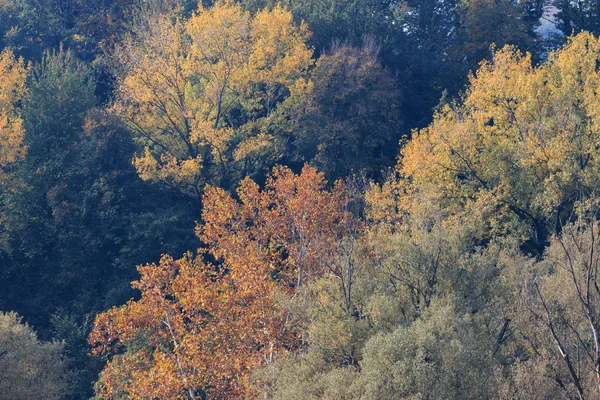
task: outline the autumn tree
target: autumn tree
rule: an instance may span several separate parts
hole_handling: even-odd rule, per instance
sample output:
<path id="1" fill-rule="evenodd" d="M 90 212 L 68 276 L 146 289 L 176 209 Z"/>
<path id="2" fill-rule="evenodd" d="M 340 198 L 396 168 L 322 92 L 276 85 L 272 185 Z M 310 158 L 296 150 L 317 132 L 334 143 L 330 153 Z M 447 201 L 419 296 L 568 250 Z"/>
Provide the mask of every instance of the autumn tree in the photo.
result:
<path id="1" fill-rule="evenodd" d="M 436 263 L 426 261 L 422 270 L 417 262 L 412 268 L 407 261 L 382 264 L 405 286 L 416 288 L 429 279 L 412 280 L 411 274 L 436 271 L 448 273 L 437 285 L 435 298 L 443 293 L 454 293 L 456 311 L 471 309 L 469 321 L 476 322 L 475 333 L 485 326 L 483 346 L 477 353 L 489 351 L 493 359 L 481 358 L 487 365 L 487 379 L 496 379 L 499 398 L 595 397 L 597 392 L 595 336 L 597 325 L 594 306 L 595 228 L 580 223 L 564 225 L 566 221 L 586 216 L 596 208 L 597 178 L 597 118 L 596 69 L 598 40 L 588 34 L 581 34 L 571 40 L 565 48 L 549 56 L 548 62 L 533 68 L 530 57 L 508 48 L 496 53 L 492 62 L 484 62 L 461 102 L 450 104 L 437 114 L 432 125 L 414 135 L 403 151 L 397 175 L 370 191 L 367 199 L 371 218 L 387 237 L 407 236 L 413 240 L 440 230 L 454 233 L 472 248 L 466 252 L 454 244 L 442 250 L 434 260 L 442 261 L 457 249 L 459 255 L 447 270 L 435 268 Z M 391 382 L 403 386 L 406 379 L 391 379 L 372 386 L 376 394 Z M 539 263 L 519 253 L 518 247 L 541 258 L 549 239 L 550 246 Z M 373 348 L 366 347 L 365 360 L 386 345 L 383 340 Z M 381 354 L 368 361 L 385 369 Z M 497 363 L 497 378 L 491 378 L 490 362 Z M 421 242 L 414 248 L 420 253 L 430 247 Z M 410 248 L 400 253 L 402 258 L 410 257 Z M 530 385 L 541 385 L 544 389 L 529 390 Z M 380 249 L 385 258 L 394 252 Z M 362 371 L 370 369 L 365 362 Z M 422 323 L 422 316 L 413 325 Z M 418 387 L 418 379 L 411 388 Z"/>
<path id="2" fill-rule="evenodd" d="M 277 299 L 276 293 L 288 299 L 330 267 L 331 253 L 345 234 L 351 216 L 347 211 L 343 188 L 339 185 L 330 191 L 326 189 L 324 177 L 308 166 L 299 177 L 286 168 L 276 168 L 263 191 L 249 179 L 244 180 L 238 190 L 239 202 L 221 189 L 208 188 L 204 197 L 203 224 L 198 226 L 198 234 L 208 247 L 197 257 L 187 256 L 177 261 L 165 256 L 159 264 L 139 267 L 141 278 L 133 286 L 142 292 L 141 299 L 99 315 L 90 340 L 97 354 L 117 353 L 108 363 L 97 386 L 98 395 L 115 399 L 126 395 L 134 398 L 145 398 L 150 395 L 171 398 L 199 398 L 205 395 L 220 398 L 242 397 L 247 390 L 244 385 L 250 371 L 257 366 L 268 363 L 282 350 L 296 348 L 298 337 L 287 325 L 289 313 Z M 203 256 L 217 261 L 212 264 L 202 260 Z"/>
<path id="3" fill-rule="evenodd" d="M 172 189 L 199 199 L 205 184 L 227 185 L 233 183 L 237 174 L 247 175 L 263 169 L 280 156 L 277 149 L 277 138 L 266 134 L 266 126 L 281 100 L 294 93 L 297 82 L 305 77 L 308 67 L 312 64 L 311 51 L 305 44 L 308 34 L 305 25 L 295 26 L 290 13 L 280 8 L 261 12 L 253 17 L 239 6 L 224 2 L 208 9 L 201 8 L 186 22 L 174 22 L 168 17 L 153 15 L 119 51 L 117 57 L 119 81 L 115 109 L 125 120 L 145 150 L 133 160 L 142 179 L 161 183 Z"/>
<path id="4" fill-rule="evenodd" d="M 243 378 L 248 369 L 262 361 L 261 349 L 265 345 L 262 321 L 266 318 L 265 311 L 277 312 L 260 306 L 269 304 L 264 294 L 254 293 L 239 294 L 236 290 L 237 283 L 218 269 L 188 255 L 177 261 L 165 256 L 159 264 L 140 267 L 141 279 L 133 285 L 142 292 L 141 299 L 100 315 L 89 342 L 96 347 L 95 352 L 101 354 L 111 348 L 118 353 L 125 352 L 112 358 L 107 364 L 96 387 L 97 394 L 104 398 L 146 398 L 158 395 L 162 398 L 200 398 L 207 395 L 219 398 L 241 397 L 243 393 Z"/>
<path id="5" fill-rule="evenodd" d="M 0 184 L 7 179 L 6 170 L 18 160 L 24 156 L 26 149 L 24 142 L 24 132 L 18 106 L 25 98 L 28 92 L 25 83 L 28 72 L 22 59 L 17 59 L 10 50 L 5 50 L 0 53 L 0 75 L 1 79 L 0 88 Z"/>
<path id="6" fill-rule="evenodd" d="M 0 376 L 0 400 L 22 400 L 34 398 L 57 399 L 62 399 L 69 394 L 68 387 L 69 383 L 65 360 L 63 354 L 64 343 L 40 341 L 30 326 L 22 322 L 21 317 L 12 312 L 6 313 L 0 312 Z"/>
<path id="7" fill-rule="evenodd" d="M 592 198 L 596 190 L 598 149 L 596 145 L 598 134 L 597 94 L 595 88 L 600 75 L 596 69 L 598 40 L 586 32 L 575 37 L 561 50 L 549 56 L 548 62 L 533 68 L 530 55 L 524 55 L 510 47 L 496 53 L 492 62 L 484 62 L 472 80 L 463 101 L 446 107 L 437 114 L 431 126 L 414 134 L 414 139 L 404 148 L 398 170 L 401 179 L 384 186 L 389 195 L 400 200 L 387 202 L 382 198 L 377 204 L 388 207 L 387 219 L 395 213 L 401 220 L 403 213 L 421 213 L 424 198 L 434 199 L 441 206 L 446 218 L 472 218 L 478 214 L 485 225 L 482 238 L 512 232 L 528 241 L 529 251 L 540 253 L 550 232 L 556 231 L 563 220 L 569 216 L 576 202 Z"/>
<path id="8" fill-rule="evenodd" d="M 286 303 L 292 325 L 302 332 L 302 349 L 289 356 L 276 358 L 274 363 L 259 368 L 253 376 L 253 384 L 272 399 L 305 398 L 310 399 L 395 398 L 413 397 L 470 398 L 494 397 L 496 384 L 494 369 L 518 353 L 511 338 L 514 330 L 507 318 L 512 310 L 511 291 L 499 276 L 518 252 L 518 245 L 507 240 L 482 246 L 476 238 L 478 221 L 432 223 L 426 215 L 413 215 L 401 229 L 391 231 L 385 223 L 362 226 L 350 258 L 353 275 L 350 298 L 346 297 L 337 273 L 327 273 Z"/>
<path id="9" fill-rule="evenodd" d="M 25 83 L 28 72 L 22 59 L 17 59 L 10 50 L 3 50 L 0 55 L 0 173 L 0 247 L 6 246 L 9 239 L 4 226 L 8 216 L 5 212 L 5 199 L 4 193 L 10 185 L 9 180 L 14 181 L 11 171 L 14 169 L 15 163 L 23 158 L 27 149 L 24 139 L 25 133 L 22 119 L 20 115 L 20 103 L 24 100 L 28 93 Z"/>

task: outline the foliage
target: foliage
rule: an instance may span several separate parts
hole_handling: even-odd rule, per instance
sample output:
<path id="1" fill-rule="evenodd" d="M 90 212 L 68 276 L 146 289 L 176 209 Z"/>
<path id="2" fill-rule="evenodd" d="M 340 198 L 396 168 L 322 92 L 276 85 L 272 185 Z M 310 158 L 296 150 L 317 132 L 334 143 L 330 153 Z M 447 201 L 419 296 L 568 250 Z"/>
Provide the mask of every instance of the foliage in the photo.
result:
<path id="1" fill-rule="evenodd" d="M 578 2 L 570 0 L 556 0 L 552 3 L 558 8 L 558 22 L 557 27 L 567 36 L 585 31 L 590 32 L 597 35 L 600 28 L 600 17 L 595 11 L 597 6 L 594 2 L 586 0 Z"/>
<path id="2" fill-rule="evenodd" d="M 15 310 L 36 330 L 40 338 L 12 312 L 0 314 L 0 398 L 91 398 L 95 385 L 97 398 L 297 398 L 320 399 L 389 398 L 483 398 L 500 399 L 597 398 L 599 386 L 597 256 L 598 214 L 598 39 L 585 32 L 568 40 L 562 49 L 546 54 L 540 49 L 548 44 L 535 30 L 549 2 L 542 0 L 298 0 L 279 2 L 268 0 L 0 0 L 0 310 Z M 598 31 L 595 2 L 559 0 L 558 26 L 564 32 Z M 401 148 L 396 171 L 387 171 Z"/>
<path id="3" fill-rule="evenodd" d="M 289 128 L 293 150 L 291 151 L 296 162 L 312 162 L 332 180 L 347 176 L 353 171 L 366 170 L 373 176 L 390 165 L 397 152 L 396 144 L 399 140 L 401 131 L 399 90 L 389 72 L 382 67 L 378 60 L 378 48 L 372 39 L 367 39 L 361 48 L 354 48 L 340 44 L 334 45 L 330 52 L 321 55 L 311 73 L 311 82 L 304 99 L 290 98 L 285 104 L 288 108 L 282 114 L 290 120 Z"/>
<path id="4" fill-rule="evenodd" d="M 0 75 L 1 79 L 0 88 L 0 186 L 7 179 L 6 170 L 18 160 L 24 156 L 26 149 L 24 143 L 24 132 L 21 119 L 18 110 L 18 106 L 28 93 L 25 83 L 28 71 L 24 64 L 23 59 L 16 59 L 11 50 L 5 50 L 0 53 Z"/>
<path id="5" fill-rule="evenodd" d="M 279 103 L 294 91 L 297 81 L 305 76 L 307 68 L 312 64 L 311 51 L 305 44 L 308 33 L 305 26 L 293 26 L 291 14 L 280 8 L 261 12 L 253 17 L 238 6 L 223 3 L 209 9 L 202 8 L 184 24 L 162 16 L 153 17 L 117 54 L 120 76 L 115 109 L 125 120 L 146 150 L 133 160 L 142 179 L 160 183 L 184 194 L 200 198 L 204 184 L 229 185 L 239 172 L 244 176 L 264 169 L 276 155 L 276 137 L 266 134 L 264 128 Z"/>
<path id="6" fill-rule="evenodd" d="M 41 342 L 29 325 L 22 323 L 21 317 L 14 313 L 0 313 L 0 373 L 2 377 L 0 381 L 0 399 L 22 400 L 34 398 L 61 399 L 68 394 L 68 375 L 63 354 L 64 343 L 54 342 Z"/>
<path id="7" fill-rule="evenodd" d="M 221 398 L 237 397 L 244 393 L 239 381 L 253 365 L 261 362 L 261 354 L 256 349 L 265 346 L 264 327 L 257 319 L 267 309 L 260 304 L 266 299 L 255 298 L 250 294 L 239 294 L 235 288 L 239 283 L 215 269 L 188 255 L 177 262 L 165 256 L 159 264 L 140 267 L 141 279 L 133 285 L 142 292 L 141 299 L 101 315 L 96 319 L 96 325 L 89 342 L 97 346 L 95 352 L 102 353 L 108 346 L 125 347 L 127 352 L 110 360 L 104 370 L 97 386 L 98 395 L 104 398 L 146 398 L 157 395 L 164 398 L 194 398 L 202 393 Z"/>
<path id="8" fill-rule="evenodd" d="M 311 42 L 319 52 L 331 46 L 333 41 L 345 39 L 354 45 L 359 45 L 365 35 L 373 35 L 379 40 L 386 41 L 389 31 L 394 28 L 389 23 L 395 8 L 394 2 L 371 0 L 321 0 L 319 1 L 298 1 L 284 2 L 297 21 L 305 21 L 313 34 Z M 266 8 L 271 8 L 278 2 L 270 0 L 240 0 L 242 5 L 254 13 Z"/>
<path id="9" fill-rule="evenodd" d="M 465 65 L 465 72 L 471 69 L 475 69 L 480 61 L 489 58 L 492 50 L 491 45 L 501 49 L 504 45 L 512 45 L 519 49 L 531 51 L 536 48 L 535 42 L 536 38 L 533 32 L 534 24 L 527 17 L 531 11 L 532 5 L 527 2 L 476 0 L 470 0 L 461 4 L 458 9 L 458 25 L 456 50 L 458 54 L 452 55 Z"/>
<path id="10" fill-rule="evenodd" d="M 558 388 L 571 397 L 592 398 L 598 396 L 600 384 L 599 365 L 600 344 L 598 340 L 599 312 L 597 305 L 599 293 L 598 288 L 598 223 L 583 218 L 573 223 L 566 225 L 560 234 L 553 237 L 542 260 L 523 274 L 527 279 L 518 287 L 520 314 L 515 318 L 519 332 L 523 335 L 529 337 L 529 350 L 534 357 L 531 363 L 537 363 L 544 371 L 544 375 L 558 383 Z"/>
<path id="11" fill-rule="evenodd" d="M 165 250 L 179 255 L 198 243 L 193 234 L 194 209 L 188 204 L 161 196 L 142 183 L 130 161 L 135 148 L 129 135 L 118 119 L 102 110 L 88 108 L 95 105 L 93 77 L 90 69 L 65 50 L 46 55 L 43 64 L 35 66 L 29 86 L 29 96 L 23 102 L 23 125 L 26 131 L 24 140 L 28 147 L 27 156 L 12 166 L 11 179 L 2 195 L 1 216 L 2 242 L 0 284 L 3 288 L 0 307 L 22 313 L 31 323 L 45 328 L 39 332 L 46 337 L 72 339 L 66 344 L 70 367 L 77 375 L 71 386 L 77 389 L 72 398 L 89 398 L 91 390 L 90 382 L 94 380 L 100 365 L 86 356 L 89 349 L 65 329 L 56 332 L 50 316 L 58 313 L 74 320 L 73 325 L 85 331 L 85 316 L 128 300 L 132 293 L 127 284 L 136 273 L 128 266 L 148 260 L 158 259 Z M 153 202 L 162 198 L 170 205 L 160 207 Z"/>
<path id="12" fill-rule="evenodd" d="M 424 195 L 442 207 L 444 218 L 459 215 L 463 218 L 484 213 L 487 226 L 485 237 L 509 231 L 531 241 L 530 251 L 541 252 L 548 236 L 573 209 L 574 204 L 594 197 L 597 172 L 596 86 L 599 74 L 596 70 L 598 40 L 589 34 L 582 34 L 576 37 L 541 66 L 532 68 L 530 57 L 509 47 L 495 54 L 493 62 L 484 62 L 476 76 L 471 76 L 471 85 L 462 102 L 445 108 L 438 113 L 433 124 L 418 133 L 402 152 L 402 162 L 397 169 L 402 179 L 387 188 L 404 193 L 399 212 L 418 212 Z"/>
<path id="13" fill-rule="evenodd" d="M 142 298 L 98 316 L 90 340 L 96 353 L 117 352 L 105 368 L 97 387 L 99 396 L 109 398 L 124 397 L 145 398 L 150 395 L 171 398 L 194 398 L 202 394 L 219 398 L 239 397 L 245 393 L 244 382 L 253 367 L 268 362 L 281 350 L 295 348 L 296 339 L 294 332 L 286 328 L 286 310 L 273 299 L 273 293 L 279 292 L 285 297 L 289 297 L 310 279 L 320 273 L 318 260 L 324 260 L 340 234 L 334 229 L 345 219 L 343 193 L 340 186 L 331 192 L 325 190 L 323 176 L 307 166 L 299 177 L 284 168 L 276 169 L 262 192 L 249 178 L 243 181 L 238 191 L 241 203 L 234 200 L 221 189 L 209 188 L 204 197 L 204 224 L 198 227 L 198 233 L 207 245 L 206 254 L 219 262 L 213 265 L 202 261 L 202 254 L 194 258 L 190 254 L 177 261 L 165 256 L 159 265 L 140 266 L 141 279 L 133 285 L 142 292 Z"/>
<path id="14" fill-rule="evenodd" d="M 353 276 L 350 297 L 337 283 L 338 275 L 328 274 L 286 304 L 291 313 L 290 324 L 303 331 L 303 350 L 291 355 L 280 355 L 273 364 L 258 370 L 255 375 L 255 387 L 273 398 L 407 398 L 423 396 L 435 398 L 494 397 L 496 381 L 494 367 L 513 355 L 515 350 L 510 339 L 512 332 L 506 321 L 511 309 L 511 287 L 499 278 L 518 252 L 511 242 L 492 244 L 482 249 L 473 238 L 474 228 L 467 223 L 445 228 L 440 225 L 429 225 L 427 221 L 414 216 L 404 231 L 390 232 L 384 224 L 363 231 L 351 254 L 350 269 Z"/>
<path id="15" fill-rule="evenodd" d="M 424 316 L 409 327 L 401 327 L 391 333 L 375 336 L 365 345 L 365 354 L 360 377 L 355 383 L 362 397 L 372 399 L 384 398 L 393 399 L 442 398 L 449 399 L 470 399 L 489 398 L 490 360 L 486 350 L 485 342 L 478 337 L 477 327 L 471 322 L 468 315 L 463 317 L 454 313 L 451 307 L 437 306 L 430 309 Z"/>
<path id="16" fill-rule="evenodd" d="M 83 0 L 2 0 L 0 4 L 0 48 L 6 47 L 29 59 L 39 61 L 46 50 L 56 50 L 62 45 L 68 46 L 82 59 L 91 60 L 102 56 L 102 49 L 109 47 L 129 29 L 128 27 L 138 15 L 157 10 L 177 13 L 187 11 L 189 1 L 151 0 L 102 0 L 91 2 Z"/>

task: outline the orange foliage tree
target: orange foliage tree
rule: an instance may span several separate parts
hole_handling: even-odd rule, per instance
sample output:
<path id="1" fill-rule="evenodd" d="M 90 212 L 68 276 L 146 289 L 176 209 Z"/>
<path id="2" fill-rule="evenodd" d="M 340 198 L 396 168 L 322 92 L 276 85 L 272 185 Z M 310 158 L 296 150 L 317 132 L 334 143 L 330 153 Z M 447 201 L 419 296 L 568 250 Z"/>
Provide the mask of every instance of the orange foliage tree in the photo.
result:
<path id="1" fill-rule="evenodd" d="M 107 364 L 97 385 L 98 395 L 103 398 L 203 398 L 237 398 L 249 395 L 245 384 L 250 371 L 259 365 L 271 362 L 275 353 L 298 346 L 298 336 L 286 323 L 290 313 L 276 300 L 275 294 L 289 298 L 302 286 L 331 269 L 330 260 L 354 219 L 348 211 L 348 198 L 344 187 L 340 183 L 328 191 L 324 177 L 313 168 L 306 166 L 299 177 L 286 168 L 277 167 L 262 191 L 251 179 L 245 179 L 238 190 L 239 201 L 221 189 L 208 188 L 204 197 L 204 223 L 198 226 L 197 233 L 207 245 L 196 258 L 189 254 L 177 261 L 166 255 L 158 265 L 152 264 L 139 267 L 141 278 L 132 285 L 142 292 L 141 299 L 99 315 L 89 340 L 96 354 L 114 355 Z"/>

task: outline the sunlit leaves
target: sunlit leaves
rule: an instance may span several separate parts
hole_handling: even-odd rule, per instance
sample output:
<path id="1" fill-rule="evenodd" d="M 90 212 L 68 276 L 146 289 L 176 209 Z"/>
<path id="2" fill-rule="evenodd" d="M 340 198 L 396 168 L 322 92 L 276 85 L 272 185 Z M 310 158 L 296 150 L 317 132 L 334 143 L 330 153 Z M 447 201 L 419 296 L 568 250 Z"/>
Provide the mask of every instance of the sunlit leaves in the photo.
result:
<path id="1" fill-rule="evenodd" d="M 24 99 L 28 92 L 25 83 L 28 72 L 22 59 L 16 59 L 11 50 L 5 50 L 0 53 L 0 184 L 7 178 L 4 170 L 12 164 L 24 156 L 26 149 L 23 142 L 24 138 L 24 131 L 22 127 L 22 122 L 17 109 L 20 102 Z"/>
<path id="2" fill-rule="evenodd" d="M 249 179 L 244 180 L 238 192 L 240 203 L 220 188 L 208 188 L 204 197 L 204 224 L 198 227 L 198 233 L 208 246 L 197 258 L 188 254 L 178 261 L 166 256 L 158 263 L 138 267 L 141 277 L 133 286 L 142 292 L 141 299 L 99 315 L 89 340 L 96 354 L 115 354 L 104 369 L 97 387 L 99 396 L 110 398 L 130 397 L 140 399 L 158 396 L 162 398 L 192 398 L 204 393 L 217 398 L 240 398 L 247 390 L 245 383 L 249 373 L 257 366 L 270 362 L 276 354 L 284 349 L 293 349 L 297 344 L 297 335 L 285 324 L 290 315 L 274 296 L 278 293 L 286 297 L 293 296 L 298 289 L 326 271 L 336 244 L 344 233 L 343 227 L 353 218 L 346 210 L 347 200 L 342 185 L 327 191 L 325 178 L 314 169 L 307 166 L 299 177 L 286 168 L 276 168 L 263 191 Z M 203 256 L 217 260 L 213 265 L 203 261 Z"/>
<path id="3" fill-rule="evenodd" d="M 304 25 L 294 26 L 290 13 L 277 7 L 270 11 L 265 10 L 252 17 L 238 5 L 221 3 L 208 9 L 201 8 L 186 22 L 172 20 L 167 16 L 152 16 L 118 53 L 117 60 L 120 78 L 115 109 L 126 120 L 140 142 L 148 149 L 133 160 L 143 179 L 161 183 L 181 193 L 199 198 L 206 183 L 220 186 L 232 183 L 240 171 L 249 174 L 268 167 L 274 156 L 265 156 L 265 151 L 276 146 L 277 139 L 265 134 L 264 127 L 279 103 L 290 94 L 290 88 L 304 78 L 312 62 L 312 50 L 305 45 L 309 33 Z M 257 160 L 255 154 L 264 155 Z M 248 162 L 253 157 L 254 165 Z"/>
<path id="4" fill-rule="evenodd" d="M 30 326 L 22 322 L 21 318 L 15 313 L 6 313 L 0 312 L 0 373 L 2 377 L 0 381 L 0 400 L 25 400 L 35 398 L 43 398 L 51 400 L 63 399 L 69 392 L 68 387 L 69 381 L 63 352 L 65 343 L 40 341 Z"/>
<path id="5" fill-rule="evenodd" d="M 566 217 L 576 203 L 593 197 L 597 190 L 598 168 L 598 102 L 597 89 L 600 77 L 597 67 L 599 41 L 588 34 L 581 34 L 573 39 L 565 48 L 549 56 L 547 63 L 533 68 L 530 57 L 508 47 L 496 53 L 492 62 L 484 62 L 475 76 L 471 77 L 470 87 L 461 103 L 446 107 L 438 113 L 432 125 L 414 134 L 414 138 L 402 151 L 402 161 L 398 168 L 401 178 L 394 188 L 406 194 L 399 197 L 401 211 L 413 213 L 432 201 L 447 216 L 462 216 L 466 219 L 478 214 L 487 226 L 484 238 L 512 231 L 532 240 L 537 252 L 559 220 Z"/>

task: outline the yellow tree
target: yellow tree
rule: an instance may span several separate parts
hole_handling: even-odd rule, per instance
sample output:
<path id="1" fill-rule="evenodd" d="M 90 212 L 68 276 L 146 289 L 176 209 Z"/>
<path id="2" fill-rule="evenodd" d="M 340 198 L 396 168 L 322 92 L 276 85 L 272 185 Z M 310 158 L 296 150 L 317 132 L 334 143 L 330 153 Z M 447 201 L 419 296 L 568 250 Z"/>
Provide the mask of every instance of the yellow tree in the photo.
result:
<path id="1" fill-rule="evenodd" d="M 22 121 L 18 113 L 17 104 L 24 99 L 27 94 L 27 89 L 25 83 L 28 72 L 22 59 L 16 59 L 11 50 L 5 50 L 0 53 L 0 184 L 6 180 L 6 169 L 12 164 L 24 156 L 26 149 L 23 142 L 24 138 L 24 131 L 22 127 Z"/>
<path id="2" fill-rule="evenodd" d="M 545 63 L 533 68 L 530 57 L 509 46 L 497 52 L 491 62 L 483 62 L 476 76 L 470 76 L 470 86 L 461 102 L 446 107 L 436 115 L 431 126 L 413 134 L 414 138 L 403 150 L 398 176 L 371 194 L 374 215 L 389 220 L 393 214 L 398 222 L 407 214 L 441 212 L 442 220 L 477 219 L 480 239 L 510 231 L 529 241 L 531 251 L 540 252 L 549 234 L 561 225 L 561 220 L 568 217 L 577 203 L 593 199 L 597 193 L 600 174 L 600 102 L 598 91 L 600 76 L 598 69 L 600 41 L 586 32 L 571 39 L 564 48 L 550 55 Z"/>
<path id="3" fill-rule="evenodd" d="M 312 62 L 312 50 L 305 45 L 308 35 L 306 25 L 295 26 L 290 13 L 278 7 L 252 16 L 238 5 L 222 2 L 209 9 L 202 8 L 186 22 L 176 21 L 167 16 L 152 16 L 118 52 L 117 61 L 120 76 L 115 109 L 126 120 L 145 151 L 133 160 L 142 179 L 161 183 L 182 193 L 199 198 L 206 183 L 221 185 L 234 182 L 235 172 L 250 174 L 278 157 L 275 137 L 265 133 L 271 117 L 281 101 L 294 92 L 298 82 L 303 81 Z"/>

